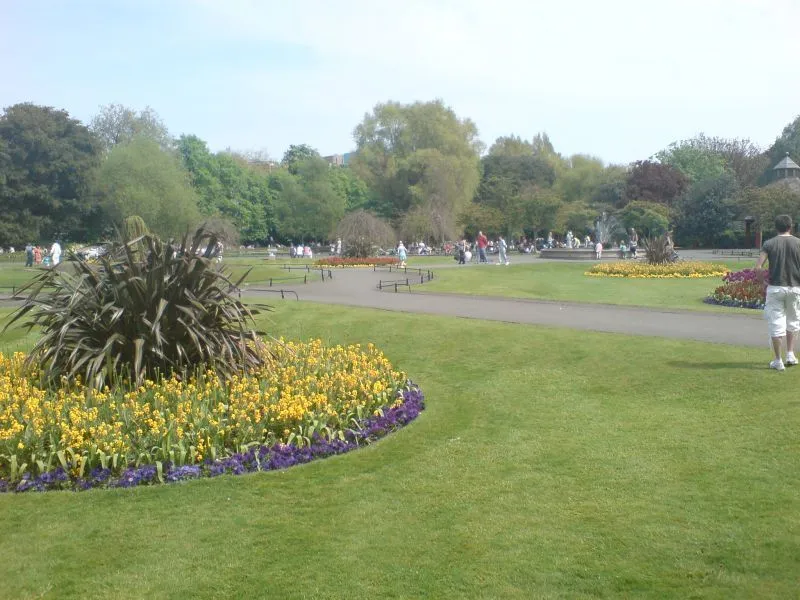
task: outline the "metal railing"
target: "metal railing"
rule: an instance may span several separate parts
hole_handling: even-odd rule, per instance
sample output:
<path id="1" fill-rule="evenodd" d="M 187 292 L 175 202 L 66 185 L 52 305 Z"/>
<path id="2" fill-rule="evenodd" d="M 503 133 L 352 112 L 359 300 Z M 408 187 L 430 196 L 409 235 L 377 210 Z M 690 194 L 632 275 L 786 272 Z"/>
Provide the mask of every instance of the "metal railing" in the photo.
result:
<path id="1" fill-rule="evenodd" d="M 394 266 L 376 266 L 374 268 L 375 273 L 379 269 L 391 272 L 402 272 L 407 275 L 412 274 L 404 279 L 384 280 L 379 280 L 377 286 L 379 290 L 392 289 L 396 292 L 403 286 L 410 291 L 412 285 L 418 285 L 434 279 L 434 272 L 428 269 L 413 268 Z"/>

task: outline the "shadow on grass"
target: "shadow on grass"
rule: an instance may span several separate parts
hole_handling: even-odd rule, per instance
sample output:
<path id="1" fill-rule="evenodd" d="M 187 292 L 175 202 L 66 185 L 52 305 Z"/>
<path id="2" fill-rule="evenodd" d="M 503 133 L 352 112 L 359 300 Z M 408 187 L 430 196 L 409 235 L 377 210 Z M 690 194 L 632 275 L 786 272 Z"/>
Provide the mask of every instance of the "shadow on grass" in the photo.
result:
<path id="1" fill-rule="evenodd" d="M 715 361 L 667 361 L 666 364 L 672 367 L 687 369 L 706 370 L 719 370 L 723 369 L 742 370 L 765 370 L 767 367 L 767 362 L 754 360 L 745 362 Z"/>

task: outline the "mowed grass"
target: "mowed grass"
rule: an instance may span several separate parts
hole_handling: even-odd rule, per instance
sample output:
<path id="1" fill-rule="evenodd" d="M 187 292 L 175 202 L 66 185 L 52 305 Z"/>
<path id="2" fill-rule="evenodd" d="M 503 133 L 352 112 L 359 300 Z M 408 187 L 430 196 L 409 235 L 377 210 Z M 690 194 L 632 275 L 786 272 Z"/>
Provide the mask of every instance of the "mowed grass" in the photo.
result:
<path id="1" fill-rule="evenodd" d="M 373 341 L 424 388 L 429 408 L 410 426 L 366 449 L 285 471 L 138 489 L 0 496 L 0 597 L 15 598 L 683 598 L 791 598 L 800 592 L 800 443 L 799 369 L 780 374 L 765 368 L 768 352 L 736 347 L 287 302 L 260 324 L 274 334 L 303 339 L 318 336 L 331 344 Z"/>
<path id="2" fill-rule="evenodd" d="M 457 268 L 441 269 L 436 272 L 436 279 L 414 290 L 424 292 L 443 292 L 487 296 L 497 296 L 530 299 L 653 307 L 663 309 L 682 309 L 702 311 L 752 313 L 752 309 L 736 309 L 705 304 L 702 300 L 723 284 L 720 277 L 692 279 L 637 279 L 592 277 L 584 274 L 594 263 L 543 262 L 503 266 L 491 265 L 467 265 Z M 725 261 L 733 271 L 754 266 L 753 261 Z"/>

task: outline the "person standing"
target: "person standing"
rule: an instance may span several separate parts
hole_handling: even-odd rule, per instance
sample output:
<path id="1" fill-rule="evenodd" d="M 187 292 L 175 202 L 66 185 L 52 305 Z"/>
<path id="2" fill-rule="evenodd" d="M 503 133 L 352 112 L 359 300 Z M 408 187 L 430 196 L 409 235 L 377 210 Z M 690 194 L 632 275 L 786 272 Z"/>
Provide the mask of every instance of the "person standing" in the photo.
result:
<path id="1" fill-rule="evenodd" d="M 477 242 L 479 258 L 479 263 L 487 263 L 486 253 L 486 249 L 488 245 L 488 238 L 480 230 L 478 233 Z"/>
<path id="2" fill-rule="evenodd" d="M 798 361 L 794 353 L 796 339 L 800 328 L 800 240 L 791 234 L 792 222 L 789 215 L 779 215 L 775 220 L 775 225 L 778 235 L 766 241 L 763 245 L 755 267 L 760 270 L 766 261 L 769 266 L 769 271 L 764 314 L 768 324 L 774 357 L 768 367 L 782 372 L 788 366 L 798 365 Z M 784 338 L 786 346 L 785 362 L 780 358 Z"/>
<path id="3" fill-rule="evenodd" d="M 41 248 L 37 245 L 33 247 L 34 264 L 39 266 L 42 262 L 42 252 Z"/>
<path id="4" fill-rule="evenodd" d="M 507 258 L 507 244 L 505 240 L 502 235 L 499 238 L 497 243 L 499 256 L 497 265 L 501 265 L 502 264 L 509 265 L 509 262 Z"/>
<path id="5" fill-rule="evenodd" d="M 458 264 L 466 264 L 466 260 L 467 244 L 466 239 L 462 239 L 458 244 L 457 253 L 458 251 Z"/>
<path id="6" fill-rule="evenodd" d="M 25 267 L 32 267 L 34 263 L 34 249 L 32 244 L 28 243 L 25 248 L 26 258 L 26 262 Z"/>
<path id="7" fill-rule="evenodd" d="M 397 250 L 397 255 L 399 259 L 401 267 L 406 267 L 407 255 L 407 250 L 404 245 L 402 241 L 400 241 Z"/>
<path id="8" fill-rule="evenodd" d="M 602 258 L 603 245 L 602 245 L 601 241 L 598 240 L 595 246 L 595 256 L 597 260 L 601 260 Z"/>
<path id="9" fill-rule="evenodd" d="M 57 239 L 52 245 L 50 251 L 52 266 L 55 267 L 60 263 L 61 253 L 62 255 L 62 249 L 60 244 Z"/>
<path id="10" fill-rule="evenodd" d="M 629 244 L 630 248 L 631 258 L 636 259 L 637 257 L 638 239 L 638 235 L 635 229 L 631 227 L 629 237 Z"/>

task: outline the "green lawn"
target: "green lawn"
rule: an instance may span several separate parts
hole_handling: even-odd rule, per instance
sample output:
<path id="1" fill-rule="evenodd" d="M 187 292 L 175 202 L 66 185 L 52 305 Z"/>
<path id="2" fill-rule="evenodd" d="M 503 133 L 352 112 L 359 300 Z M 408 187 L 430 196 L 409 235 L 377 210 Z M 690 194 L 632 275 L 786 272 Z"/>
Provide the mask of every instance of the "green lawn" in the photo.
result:
<path id="1" fill-rule="evenodd" d="M 543 262 L 507 266 L 487 265 L 468 265 L 457 268 L 436 270 L 436 280 L 414 289 L 423 292 L 441 292 L 560 301 L 642 306 L 658 308 L 726 312 L 753 312 L 748 309 L 735 309 L 704 304 L 703 299 L 722 283 L 720 278 L 680 279 L 633 279 L 590 277 L 584 274 L 593 263 Z M 734 270 L 753 267 L 753 261 L 724 261 Z"/>
<path id="2" fill-rule="evenodd" d="M 300 338 L 320 336 L 330 343 L 375 342 L 426 390 L 428 409 L 409 427 L 364 450 L 285 471 L 123 491 L 0 496 L 0 596 L 10 598 L 684 598 L 797 598 L 800 567 L 800 405 L 793 390 L 800 382 L 800 369 L 778 374 L 765 368 L 769 352 L 735 347 L 289 302 L 281 303 L 263 326 L 274 334 Z"/>

